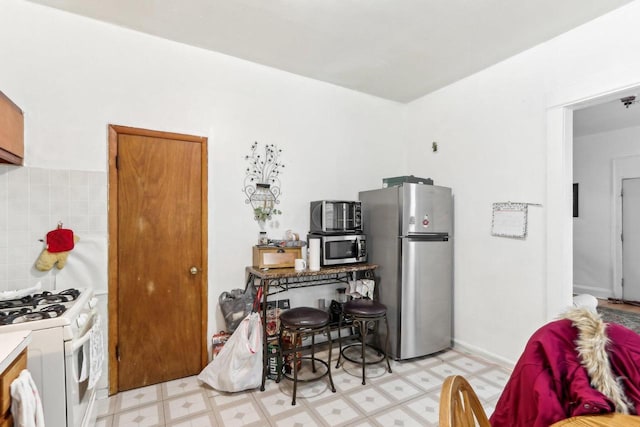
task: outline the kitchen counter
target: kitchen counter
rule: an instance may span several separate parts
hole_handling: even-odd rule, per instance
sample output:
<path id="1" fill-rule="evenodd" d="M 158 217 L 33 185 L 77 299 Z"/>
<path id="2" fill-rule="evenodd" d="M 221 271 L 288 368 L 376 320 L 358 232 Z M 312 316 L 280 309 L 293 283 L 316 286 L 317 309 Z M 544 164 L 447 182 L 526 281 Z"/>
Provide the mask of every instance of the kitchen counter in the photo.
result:
<path id="1" fill-rule="evenodd" d="M 16 331 L 14 332 L 0 333 L 0 373 L 4 372 L 24 349 L 27 347 L 31 340 L 31 331 Z"/>
<path id="2" fill-rule="evenodd" d="M 306 269 L 302 271 L 297 271 L 293 268 L 286 268 L 262 269 L 251 266 L 246 268 L 246 272 L 251 275 L 261 279 L 286 279 L 293 278 L 304 279 L 305 277 L 312 278 L 316 278 L 320 276 L 327 275 L 327 276 L 348 273 L 367 271 L 371 271 L 377 268 L 379 266 L 372 264 L 348 264 L 329 267 L 322 267 L 319 271 L 314 271 Z"/>

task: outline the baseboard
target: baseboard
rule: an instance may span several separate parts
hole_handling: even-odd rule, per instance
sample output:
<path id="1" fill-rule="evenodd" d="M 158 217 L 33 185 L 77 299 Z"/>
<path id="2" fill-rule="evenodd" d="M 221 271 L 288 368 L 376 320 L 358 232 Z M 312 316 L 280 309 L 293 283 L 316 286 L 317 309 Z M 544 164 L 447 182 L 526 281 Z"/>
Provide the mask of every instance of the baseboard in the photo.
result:
<path id="1" fill-rule="evenodd" d="M 503 366 L 512 369 L 515 365 L 515 361 L 510 360 L 500 356 L 494 353 L 486 351 L 486 349 L 475 346 L 456 339 L 454 339 L 454 349 L 462 352 L 483 357 L 489 361 Z"/>
<path id="2" fill-rule="evenodd" d="M 573 294 L 587 294 L 595 296 L 593 297 L 604 299 L 613 298 L 614 296 L 612 291 L 606 289 L 576 284 L 573 285 Z"/>

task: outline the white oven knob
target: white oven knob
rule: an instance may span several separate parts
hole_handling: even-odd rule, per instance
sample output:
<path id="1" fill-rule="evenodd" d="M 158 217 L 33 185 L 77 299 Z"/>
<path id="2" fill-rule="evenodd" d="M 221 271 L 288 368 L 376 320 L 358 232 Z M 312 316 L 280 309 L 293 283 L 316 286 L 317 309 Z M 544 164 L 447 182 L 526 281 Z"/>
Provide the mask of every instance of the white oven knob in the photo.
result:
<path id="1" fill-rule="evenodd" d="M 92 308 L 96 307 L 98 303 L 98 299 L 95 297 L 94 297 L 90 299 L 88 303 L 89 307 Z"/>
<path id="2" fill-rule="evenodd" d="M 76 321 L 77 324 L 79 328 L 82 328 L 87 322 L 89 316 L 85 313 L 81 313 L 78 317 Z"/>

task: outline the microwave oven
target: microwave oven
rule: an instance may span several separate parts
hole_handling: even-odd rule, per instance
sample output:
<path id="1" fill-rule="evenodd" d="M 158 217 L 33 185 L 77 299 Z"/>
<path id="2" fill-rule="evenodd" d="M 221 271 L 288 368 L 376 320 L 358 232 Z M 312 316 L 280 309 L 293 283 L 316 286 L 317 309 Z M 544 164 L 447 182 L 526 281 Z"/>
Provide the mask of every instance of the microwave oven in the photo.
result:
<path id="1" fill-rule="evenodd" d="M 363 228 L 361 209 L 361 202 L 357 201 L 346 201 L 325 200 L 321 201 L 315 201 L 310 203 L 310 233 L 361 233 Z"/>
<path id="2" fill-rule="evenodd" d="M 367 255 L 366 236 L 363 234 L 344 234 L 340 235 L 316 234 L 310 234 L 307 239 L 320 239 L 320 266 L 332 266 L 346 264 L 361 263 L 367 261 Z"/>

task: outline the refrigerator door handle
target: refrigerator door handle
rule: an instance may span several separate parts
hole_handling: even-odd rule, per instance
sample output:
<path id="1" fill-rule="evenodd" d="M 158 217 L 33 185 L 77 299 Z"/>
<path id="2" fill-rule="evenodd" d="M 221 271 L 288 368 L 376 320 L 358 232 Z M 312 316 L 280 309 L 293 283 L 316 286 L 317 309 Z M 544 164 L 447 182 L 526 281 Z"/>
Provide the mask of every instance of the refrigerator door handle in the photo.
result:
<path id="1" fill-rule="evenodd" d="M 436 242 L 444 242 L 449 241 L 449 234 L 433 234 L 431 235 L 415 235 L 399 236 L 400 239 L 405 239 L 409 241 L 422 241 L 429 242 L 427 241 Z"/>

